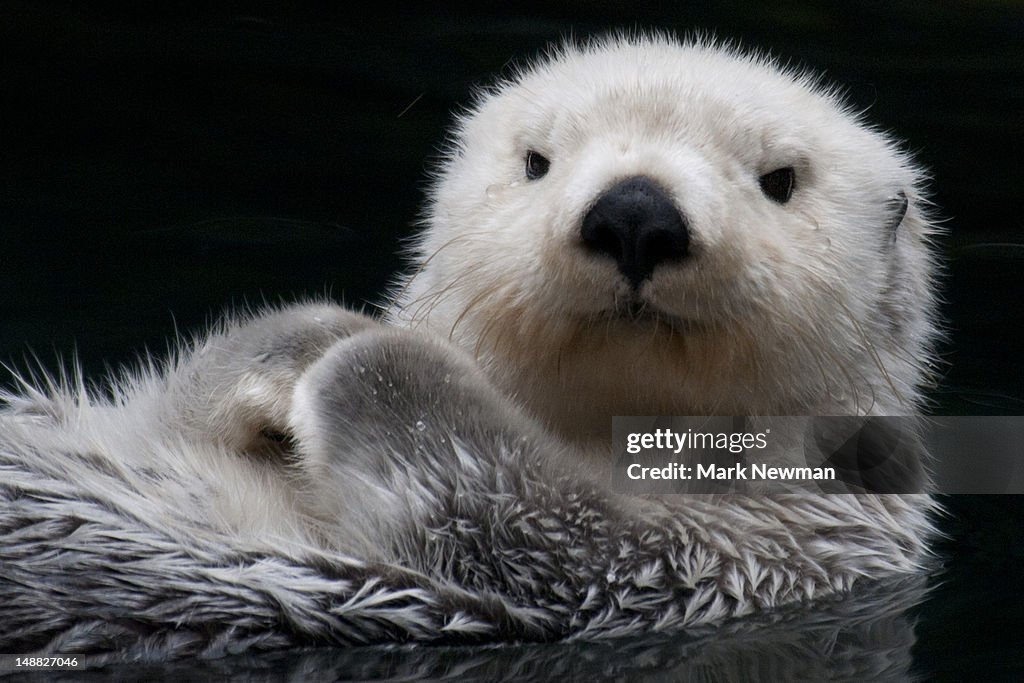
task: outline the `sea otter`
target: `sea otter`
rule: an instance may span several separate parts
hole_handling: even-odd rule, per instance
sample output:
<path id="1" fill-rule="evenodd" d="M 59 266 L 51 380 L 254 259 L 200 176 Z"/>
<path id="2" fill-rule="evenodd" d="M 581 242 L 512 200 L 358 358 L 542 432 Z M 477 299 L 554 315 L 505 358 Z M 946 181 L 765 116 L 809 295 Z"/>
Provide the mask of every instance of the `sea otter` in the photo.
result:
<path id="1" fill-rule="evenodd" d="M 931 225 L 924 208 L 922 173 L 891 139 L 871 128 L 814 78 L 720 44 L 659 37 L 613 37 L 562 48 L 484 91 L 458 122 L 431 189 L 413 261 L 380 321 L 322 302 L 232 318 L 162 367 L 125 375 L 106 399 L 71 386 L 27 387 L 0 412 L 0 650 L 89 651 L 118 647 L 165 655 L 316 643 L 586 639 L 685 628 L 845 591 L 858 582 L 916 572 L 926 559 L 932 501 L 925 495 L 820 495 L 640 498 L 616 493 L 607 482 L 610 419 L 616 415 L 909 415 L 918 414 L 934 336 Z"/>

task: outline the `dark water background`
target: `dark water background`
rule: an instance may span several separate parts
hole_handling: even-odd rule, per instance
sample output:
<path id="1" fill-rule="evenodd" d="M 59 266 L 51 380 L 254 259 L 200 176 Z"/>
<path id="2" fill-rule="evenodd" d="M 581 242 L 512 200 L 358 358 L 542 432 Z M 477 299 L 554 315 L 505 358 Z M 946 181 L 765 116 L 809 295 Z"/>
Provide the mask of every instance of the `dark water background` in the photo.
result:
<path id="1" fill-rule="evenodd" d="M 1024 192 L 1024 6 L 1009 0 L 942 2 L 747 3 L 727 0 L 648 11 L 608 2 L 518 3 L 513 10 L 378 12 L 340 8 L 328 13 L 197 3 L 189 11 L 126 10 L 122 4 L 4 1 L 0 11 L 0 361 L 22 369 L 37 362 L 51 370 L 75 354 L 89 377 L 132 360 L 145 349 L 161 355 L 172 337 L 199 329 L 226 307 L 327 292 L 357 306 L 378 299 L 400 262 L 395 254 L 415 217 L 425 174 L 454 108 L 469 103 L 471 88 L 568 33 L 580 36 L 626 27 L 711 30 L 827 73 L 876 124 L 899 135 L 934 175 L 934 200 L 946 218 L 944 309 L 949 331 L 943 380 L 934 393 L 936 412 L 959 414 L 1021 414 L 1024 406 Z M 950 497 L 942 563 L 927 594 L 922 588 L 790 620 L 684 642 L 509 649 L 319 652 L 227 665 L 219 672 L 370 677 L 376 673 L 489 678 L 516 677 L 729 678 L 739 671 L 782 674 L 787 649 L 772 638 L 807 638 L 832 665 L 854 636 L 869 664 L 896 642 L 895 671 L 944 680 L 1023 678 L 1024 504 L 1013 496 Z M 198 671 L 179 668 L 163 672 L 186 680 Z M 881 605 L 902 606 L 895 625 Z M 791 663 L 814 659 L 796 648 Z M 835 618 L 864 628 L 836 629 Z M 887 647 L 866 636 L 885 632 Z M 10 384 L 11 374 L 0 368 L 0 384 Z"/>

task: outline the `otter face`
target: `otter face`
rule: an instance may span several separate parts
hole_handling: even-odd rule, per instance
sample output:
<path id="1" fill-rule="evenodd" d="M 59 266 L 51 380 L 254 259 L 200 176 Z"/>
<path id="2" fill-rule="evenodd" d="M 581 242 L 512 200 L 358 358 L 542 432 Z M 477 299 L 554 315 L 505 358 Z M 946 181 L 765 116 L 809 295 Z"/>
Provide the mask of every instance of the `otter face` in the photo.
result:
<path id="1" fill-rule="evenodd" d="M 570 434 L 583 435 L 615 414 L 906 412 L 914 409 L 931 329 L 930 263 L 925 243 L 929 227 L 920 209 L 920 174 L 887 138 L 867 128 L 810 79 L 782 71 L 768 61 L 705 43 L 684 45 L 658 39 L 616 39 L 564 50 L 483 95 L 474 111 L 462 118 L 432 194 L 418 256 L 419 265 L 397 301 L 396 320 L 440 332 L 475 353 L 495 380 L 535 413 Z"/>

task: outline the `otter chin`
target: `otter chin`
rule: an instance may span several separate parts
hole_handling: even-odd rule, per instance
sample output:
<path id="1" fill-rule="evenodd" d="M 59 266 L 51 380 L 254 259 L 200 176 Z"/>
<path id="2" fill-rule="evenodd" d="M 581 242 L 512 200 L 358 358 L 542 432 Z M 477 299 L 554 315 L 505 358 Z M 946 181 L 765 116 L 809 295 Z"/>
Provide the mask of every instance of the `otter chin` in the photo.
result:
<path id="1" fill-rule="evenodd" d="M 927 244 L 932 228 L 922 208 L 922 173 L 893 140 L 863 122 L 830 87 L 761 55 L 744 54 L 704 40 L 682 44 L 663 36 L 604 40 L 562 49 L 484 90 L 459 122 L 431 190 L 413 267 L 389 313 L 390 322 L 440 334 L 473 353 L 495 382 L 555 431 L 576 440 L 606 435 L 612 413 L 913 414 L 919 410 L 933 335 L 932 262 Z M 599 432 L 577 430 L 582 419 Z"/>

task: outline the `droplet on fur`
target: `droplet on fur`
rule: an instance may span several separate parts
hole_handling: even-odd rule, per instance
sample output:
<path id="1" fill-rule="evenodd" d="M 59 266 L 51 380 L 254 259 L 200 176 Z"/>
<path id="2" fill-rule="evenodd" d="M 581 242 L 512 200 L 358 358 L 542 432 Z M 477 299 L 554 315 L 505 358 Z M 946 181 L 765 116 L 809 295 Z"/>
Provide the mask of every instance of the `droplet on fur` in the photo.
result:
<path id="1" fill-rule="evenodd" d="M 420 420 L 415 423 L 415 426 L 416 430 L 421 432 L 425 430 L 426 428 L 426 424 L 421 420 Z"/>
<path id="2" fill-rule="evenodd" d="M 486 187 L 485 194 L 488 199 L 494 199 L 498 197 L 502 188 L 498 184 L 493 184 Z"/>

